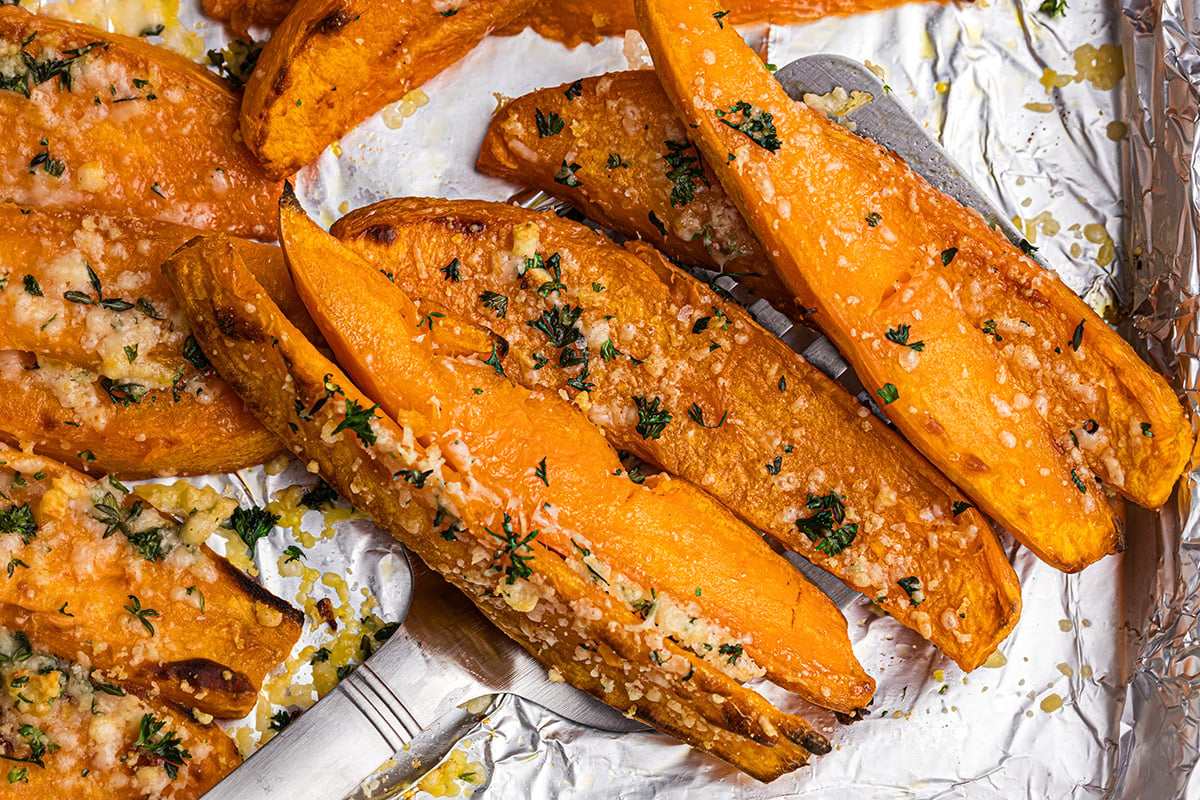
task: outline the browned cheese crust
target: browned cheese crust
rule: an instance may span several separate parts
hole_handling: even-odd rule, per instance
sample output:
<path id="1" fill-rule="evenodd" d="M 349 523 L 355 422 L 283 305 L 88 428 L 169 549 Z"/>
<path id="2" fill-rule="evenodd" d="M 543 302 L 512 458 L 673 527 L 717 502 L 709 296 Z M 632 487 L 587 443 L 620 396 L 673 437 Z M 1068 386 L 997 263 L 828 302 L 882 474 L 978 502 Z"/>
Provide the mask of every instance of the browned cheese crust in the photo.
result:
<path id="1" fill-rule="evenodd" d="M 167 264 L 167 273 L 191 318 L 199 339 L 223 375 L 303 460 L 310 461 L 338 491 L 372 516 L 471 598 L 490 619 L 570 683 L 766 781 L 806 763 L 809 752 L 826 752 L 830 744 L 801 718 L 783 713 L 703 659 L 671 642 L 580 570 L 577 554 L 559 553 L 533 538 L 529 550 L 531 575 L 511 585 L 497 571 L 496 539 L 486 531 L 479 513 L 496 514 L 495 508 L 468 509 L 464 520 L 433 511 L 449 499 L 445 487 L 462 480 L 450 465 L 442 465 L 437 479 L 418 484 L 394 477 L 401 470 L 424 469 L 431 461 L 412 425 L 422 425 L 420 415 L 402 415 L 403 425 L 376 411 L 369 423 L 374 446 L 349 429 L 332 433 L 351 407 L 370 408 L 375 404 L 298 335 L 239 264 L 228 243 L 218 237 L 186 247 Z M 516 601 L 514 584 L 534 593 L 533 608 Z M 337 385 L 341 393 L 331 397 L 329 385 Z"/>
<path id="2" fill-rule="evenodd" d="M 53 800 L 68 797 L 77 800 L 195 800 L 242 762 L 234 741 L 216 726 L 199 724 L 189 715 L 158 698 L 127 692 L 106 676 L 31 648 L 27 638 L 0 627 L 0 753 L 0 785 L 7 787 L 11 797 Z"/>
<path id="3" fill-rule="evenodd" d="M 0 508 L 6 532 L 0 534 L 0 625 L 25 633 L 37 648 L 64 658 L 83 658 L 124 685 L 156 690 L 165 699 L 220 717 L 238 717 L 250 711 L 266 674 L 285 658 L 300 635 L 301 614 L 257 585 L 204 546 L 186 544 L 176 524 L 124 493 L 120 484 L 107 479 L 95 481 L 47 458 L 17 452 L 0 444 Z"/>
<path id="4" fill-rule="evenodd" d="M 829 120 L 823 113 L 792 101 L 735 31 L 717 25 L 717 4 L 699 0 L 638 0 L 642 28 L 667 93 L 710 162 L 721 164 L 717 175 L 797 298 L 818 310 L 814 318 L 886 406 L 885 411 L 911 442 L 988 513 L 1046 562 L 1073 572 L 1124 546 L 1106 491 L 1112 490 L 1153 509 L 1166 502 L 1193 446 L 1193 434 L 1173 391 L 1077 295 L 988 226 L 982 217 L 930 186 L 897 157 Z"/>
<path id="5" fill-rule="evenodd" d="M 195 63 L 141 41 L 78 24 L 36 16 L 14 6 L 0 7 L 0 51 L 16 72 L 6 72 L 0 93 L 0 119 L 5 120 L 6 145 L 0 167 L 0 201 L 128 214 L 253 237 L 273 237 L 272 213 L 280 186 L 266 177 L 238 135 L 238 98 L 227 85 Z"/>

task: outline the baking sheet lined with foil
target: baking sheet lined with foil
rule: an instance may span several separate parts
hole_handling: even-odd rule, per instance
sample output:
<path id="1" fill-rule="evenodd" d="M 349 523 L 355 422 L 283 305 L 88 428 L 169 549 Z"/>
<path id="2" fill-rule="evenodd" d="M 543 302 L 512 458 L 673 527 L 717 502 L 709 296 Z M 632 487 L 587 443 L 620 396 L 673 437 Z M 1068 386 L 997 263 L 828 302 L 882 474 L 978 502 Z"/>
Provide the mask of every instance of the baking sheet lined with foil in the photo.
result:
<path id="1" fill-rule="evenodd" d="M 1004 539 L 1023 586 L 1024 618 L 990 664 L 967 676 L 926 642 L 861 599 L 846 609 L 856 653 L 880 686 L 865 719 L 847 727 L 772 686 L 762 688 L 774 703 L 805 714 L 832 737 L 835 750 L 767 786 L 659 734 L 604 734 L 566 722 L 530 703 L 508 697 L 440 743 L 453 760 L 445 787 L 485 797 L 858 797 L 862 798 L 1103 797 L 1120 788 L 1126 797 L 1181 795 L 1195 761 L 1200 699 L 1188 680 L 1195 671 L 1199 524 L 1185 512 L 1179 521 L 1133 510 L 1129 519 L 1130 551 L 1068 577 Z M 1197 291 L 1195 217 L 1189 201 L 1199 65 L 1184 7 L 1176 0 L 1126 0 L 1122 8 L 1092 0 L 1073 1 L 1062 18 L 1050 18 L 1029 4 L 1006 1 L 945 6 L 926 3 L 805 25 L 747 30 L 768 61 L 781 66 L 802 55 L 832 51 L 871 63 L 890 88 L 1000 206 L 1067 284 L 1179 374 L 1183 386 L 1195 389 L 1200 350 L 1191 303 L 1179 325 L 1176 311 Z M 505 199 L 519 188 L 474 172 L 474 156 L 498 101 L 588 75 L 649 64 L 637 35 L 570 50 L 526 32 L 518 37 L 490 38 L 458 64 L 352 131 L 297 178 L 302 201 L 322 224 L 376 200 L 403 195 Z M 312 700 L 310 657 L 337 636 L 312 608 L 323 597 L 354 615 L 393 621 L 404 612 L 403 554 L 394 542 L 365 520 L 309 512 L 259 544 L 255 566 L 266 588 L 310 607 L 307 631 L 289 665 L 293 672 L 271 680 L 273 697 L 246 720 L 226 725 L 248 750 L 279 708 L 302 707 Z M 45 10 L 136 35 L 133 7 L 166 24 L 162 42 L 194 58 L 225 44 L 227 34 L 187 0 L 177 13 L 166 0 L 46 0 Z M 213 481 L 244 501 L 264 505 L 296 482 L 312 483 L 301 464 L 281 472 L 264 468 Z M 316 578 L 284 575 L 284 551 L 300 538 Z M 1190 544 L 1181 572 L 1175 569 L 1179 529 Z"/>

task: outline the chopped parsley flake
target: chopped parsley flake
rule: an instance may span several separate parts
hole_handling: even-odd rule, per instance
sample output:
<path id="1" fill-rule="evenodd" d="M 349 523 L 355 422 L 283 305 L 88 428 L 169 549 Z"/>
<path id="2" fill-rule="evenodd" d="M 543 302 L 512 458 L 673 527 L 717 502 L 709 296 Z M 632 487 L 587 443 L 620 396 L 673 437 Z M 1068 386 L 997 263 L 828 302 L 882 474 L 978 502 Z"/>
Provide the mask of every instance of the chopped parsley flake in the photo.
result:
<path id="1" fill-rule="evenodd" d="M 782 461 L 782 456 L 776 456 L 771 462 L 766 463 L 766 470 L 771 475 L 778 475 L 781 469 Z"/>
<path id="2" fill-rule="evenodd" d="M 582 185 L 582 182 L 576 177 L 575 173 L 580 169 L 580 164 L 573 162 L 569 164 L 563 159 L 560 167 L 556 172 L 554 176 L 554 181 L 571 188 Z"/>
<path id="3" fill-rule="evenodd" d="M 1065 12 L 1068 6 L 1065 0 L 1043 0 L 1039 7 L 1039 12 L 1051 18 L 1058 16 L 1065 17 Z"/>
<path id="4" fill-rule="evenodd" d="M 990 319 L 985 321 L 981 329 L 986 334 L 993 336 L 995 341 L 999 342 L 1003 341 L 1003 337 L 996 330 L 997 325 L 994 319 Z"/>
<path id="5" fill-rule="evenodd" d="M 257 506 L 252 506 L 248 509 L 239 508 L 235 509 L 226 527 L 232 528 L 249 549 L 252 558 L 255 553 L 257 542 L 268 535 L 270 531 L 279 521 L 279 516 Z"/>
<path id="6" fill-rule="evenodd" d="M 905 591 L 909 598 L 911 605 L 915 607 L 921 604 L 925 599 L 922 589 L 920 579 L 914 576 L 898 579 L 897 584 Z"/>
<path id="7" fill-rule="evenodd" d="M 815 549 L 830 556 L 838 555 L 853 543 L 857 535 L 858 523 L 845 524 L 845 507 L 841 496 L 832 491 L 826 495 L 814 495 L 810 493 L 806 502 L 806 507 L 815 511 L 810 517 L 797 519 L 795 523 L 798 530 L 802 533 L 815 545 Z"/>
<path id="8" fill-rule="evenodd" d="M 875 392 L 881 399 L 883 405 L 888 405 L 896 401 L 899 397 L 899 391 L 891 382 L 883 384 L 885 385 Z"/>
<path id="9" fill-rule="evenodd" d="M 941 252 L 941 258 L 943 265 L 949 265 L 954 259 L 959 249 L 952 247 Z"/>
<path id="10" fill-rule="evenodd" d="M 717 110 L 716 113 L 721 123 L 744 134 L 761 147 L 771 152 L 776 152 L 781 146 L 771 113 L 761 110 L 756 110 L 753 105 L 745 101 L 739 101 L 733 105 L 726 111 Z M 735 124 L 725 117 L 741 113 L 741 121 Z"/>
<path id="11" fill-rule="evenodd" d="M 543 311 L 537 319 L 525 322 L 527 325 L 541 331 L 554 347 L 563 348 L 582 337 L 580 331 L 574 327 L 580 316 L 582 311 L 581 307 L 556 306 L 551 310 Z"/>
<path id="12" fill-rule="evenodd" d="M 974 507 L 974 505 L 965 501 L 954 501 L 952 504 L 952 514 L 955 518 L 967 510 Z"/>
<path id="13" fill-rule="evenodd" d="M 866 215 L 865 220 L 869 227 L 876 227 L 882 220 L 882 215 L 876 212 L 871 212 Z"/>
<path id="14" fill-rule="evenodd" d="M 686 140 L 682 142 L 667 140 L 665 144 L 669 152 L 663 157 L 671 168 L 665 175 L 674 183 L 670 194 L 672 207 L 687 205 L 695 199 L 694 189 L 702 182 L 705 186 L 709 185 L 700 162 L 698 153 L 691 142 Z"/>
<path id="15" fill-rule="evenodd" d="M 606 169 L 628 168 L 631 165 L 626 161 L 618 153 L 609 153 L 606 165 Z"/>
<path id="16" fill-rule="evenodd" d="M 540 109 L 535 109 L 535 123 L 539 138 L 543 138 L 555 135 L 559 133 L 563 130 L 564 124 L 563 120 L 557 113 L 551 112 L 546 116 Z"/>
<path id="17" fill-rule="evenodd" d="M 1152 424 L 1148 422 L 1140 422 L 1140 428 L 1142 435 L 1146 437 L 1153 438 L 1154 434 L 1152 430 Z"/>
<path id="18" fill-rule="evenodd" d="M 36 278 L 31 274 L 26 274 L 23 279 L 23 285 L 26 292 L 32 296 L 39 297 L 43 297 L 44 294 Z"/>
<path id="19" fill-rule="evenodd" d="M 370 427 L 370 421 L 375 418 L 375 411 L 378 407 L 378 403 L 365 409 L 355 399 L 349 399 L 346 404 L 345 418 L 331 432 L 335 435 L 344 430 L 349 430 L 355 433 L 364 445 L 372 445 L 376 443 L 377 437 Z"/>
<path id="20" fill-rule="evenodd" d="M 1086 494 L 1087 489 L 1083 481 L 1077 474 L 1076 470 L 1071 470 L 1071 481 L 1080 492 L 1081 493 Z"/>
<path id="21" fill-rule="evenodd" d="M 514 532 L 511 523 L 511 517 L 505 512 L 502 525 L 503 535 L 496 533 L 485 527 L 485 531 L 490 535 L 500 540 L 502 546 L 495 555 L 496 559 L 508 558 L 509 564 L 504 570 L 507 585 L 513 585 L 517 579 L 528 579 L 532 574 L 532 570 L 527 563 L 534 559 L 533 554 L 527 555 L 516 552 L 522 548 L 532 553 L 532 548 L 529 543 L 539 535 L 539 530 L 532 531 L 523 538 Z"/>
<path id="22" fill-rule="evenodd" d="M 728 664 L 736 664 L 738 660 L 743 654 L 743 645 L 739 644 L 721 644 L 718 649 L 718 653 L 724 656 L 728 656 L 727 661 Z"/>
<path id="23" fill-rule="evenodd" d="M 576 80 L 564 91 L 564 95 L 569 99 L 574 99 L 582 95 L 582 85 L 581 80 Z"/>
<path id="24" fill-rule="evenodd" d="M 496 312 L 497 319 L 505 319 L 509 300 L 507 296 L 493 291 L 488 290 L 483 292 L 479 296 L 480 302 L 486 307 Z"/>
<path id="25" fill-rule="evenodd" d="M 661 406 L 661 398 L 657 397 L 649 399 L 639 395 L 633 398 L 638 414 L 638 422 L 634 429 L 645 439 L 659 439 L 667 424 L 672 420 L 672 415 L 669 410 Z"/>
<path id="26" fill-rule="evenodd" d="M 36 522 L 30 504 L 27 502 L 20 506 L 13 505 L 0 511 L 0 533 L 15 533 L 21 536 L 23 545 L 28 545 L 36 536 L 38 526 Z"/>
<path id="27" fill-rule="evenodd" d="M 901 345 L 906 346 L 915 351 L 924 351 L 924 341 L 909 342 L 910 330 L 910 325 L 906 324 L 902 324 L 894 328 L 889 328 L 886 334 L 886 338 L 892 342 Z"/>
<path id="28" fill-rule="evenodd" d="M 540 461 L 537 468 L 535 470 L 535 476 L 543 482 L 548 488 L 550 484 L 548 478 L 546 463 L 546 459 L 544 456 Z"/>

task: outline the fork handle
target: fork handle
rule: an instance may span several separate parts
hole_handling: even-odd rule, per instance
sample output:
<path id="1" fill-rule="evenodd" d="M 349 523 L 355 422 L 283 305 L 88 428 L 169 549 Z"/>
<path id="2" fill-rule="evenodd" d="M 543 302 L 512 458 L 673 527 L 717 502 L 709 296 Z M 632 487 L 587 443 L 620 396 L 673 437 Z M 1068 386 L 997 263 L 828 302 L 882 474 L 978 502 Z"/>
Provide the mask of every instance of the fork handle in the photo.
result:
<path id="1" fill-rule="evenodd" d="M 390 691 L 376 672 L 364 664 L 345 677 L 332 692 L 297 719 L 245 763 L 203 796 L 204 800 L 268 800 L 291 797 L 309 800 L 340 800 L 417 735 L 422 727 L 399 699 Z"/>

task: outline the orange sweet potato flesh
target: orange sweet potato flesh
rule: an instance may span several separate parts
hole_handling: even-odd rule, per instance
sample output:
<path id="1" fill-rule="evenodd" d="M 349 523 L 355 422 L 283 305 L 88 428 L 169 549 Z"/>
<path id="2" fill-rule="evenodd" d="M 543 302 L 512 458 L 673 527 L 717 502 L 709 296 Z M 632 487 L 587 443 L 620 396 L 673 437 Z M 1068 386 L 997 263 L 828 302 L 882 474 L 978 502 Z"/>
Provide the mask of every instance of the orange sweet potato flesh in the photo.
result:
<path id="1" fill-rule="evenodd" d="M 750 319 L 747 312 L 668 263 L 645 243 L 624 250 L 584 227 L 556 217 L 492 202 L 409 199 L 388 200 L 356 211 L 336 222 L 331 231 L 409 294 L 442 302 L 451 313 L 485 322 L 510 345 L 505 373 L 528 388 L 571 393 L 614 445 L 701 487 L 747 521 L 880 603 L 901 623 L 919 631 L 968 671 L 980 665 L 1014 627 L 1020 612 L 1020 584 L 986 521 L 944 477 L 844 391 Z M 836 555 L 822 550 L 796 526 L 810 497 L 832 493 L 843 499 L 847 522 L 857 525 L 855 542 Z M 589 346 L 585 394 L 578 389 L 583 366 L 558 368 L 561 350 L 550 345 L 544 333 L 527 325 L 557 303 L 582 308 L 578 327 Z M 673 418 L 655 439 L 640 435 L 634 397 L 662 397 Z M 563 288 L 541 298 L 541 272 L 518 277 L 515 268 L 536 251 L 547 260 L 557 254 Z M 925 599 L 916 606 L 897 581 L 917 577 Z M 507 298 L 503 317 L 479 300 L 486 291 Z M 446 280 L 438 266 L 458 259 L 457 281 Z"/>
<path id="2" fill-rule="evenodd" d="M 503 35 L 517 34 L 527 26 L 544 37 L 574 47 L 582 43 L 597 44 L 604 36 L 620 36 L 638 28 L 632 0 L 594 0 L 587 2 L 572 0 L 547 0 L 538 4 L 533 10 L 496 33 Z M 891 7 L 901 4 L 905 0 L 729 0 L 721 4 L 721 10 L 729 12 L 724 19 L 725 24 L 741 25 L 766 22 L 781 25 L 797 24 L 828 16 L 850 14 Z"/>
<path id="3" fill-rule="evenodd" d="M 165 389 L 196 376 L 198 356 L 188 341 L 190 331 L 160 270 L 161 263 L 180 246 L 201 232 L 193 228 L 151 220 L 79 210 L 45 210 L 0 203 L 0 269 L 9 279 L 0 290 L 0 349 L 21 350 L 49 356 L 114 380 L 133 381 L 149 389 Z M 248 266 L 307 335 L 319 341 L 319 334 L 296 294 L 278 247 L 237 239 Z"/>
<path id="4" fill-rule="evenodd" d="M 700 157 L 651 70 L 609 73 L 558 87 L 542 89 L 512 100 L 496 112 L 481 148 L 476 168 L 487 174 L 530 185 L 567 200 L 593 220 L 626 236 L 650 242 L 678 261 L 718 271 L 737 273 L 746 286 L 781 308 L 791 308 L 794 298 L 777 276 L 759 244 L 708 165 Z M 564 164 L 572 170 L 570 177 L 562 172 Z"/>
<path id="5" fill-rule="evenodd" d="M 76 800 L 110 800 L 115 797 L 172 800 L 195 800 L 242 762 L 235 742 L 217 726 L 197 723 L 190 714 L 158 698 L 126 692 L 87 668 L 36 652 L 18 662 L 0 665 L 0 679 L 5 687 L 24 685 L 21 691 L 0 693 L 0 752 L 17 759 L 32 756 L 30 737 L 19 732 L 26 726 L 40 731 L 43 742 L 58 745 L 41 758 L 42 765 L 6 763 L 4 771 L 16 787 L 14 797 L 53 800 L 66 796 Z M 142 720 L 146 714 L 164 724 L 157 739 L 172 732 L 178 736 L 180 749 L 186 752 L 173 779 L 164 769 L 162 761 L 136 745 Z M 23 644 L 0 628 L 0 654 L 8 656 L 22 650 Z M 113 753 L 116 758 L 95 757 L 100 753 Z"/>
<path id="6" fill-rule="evenodd" d="M 820 112 L 792 101 L 734 30 L 722 29 L 713 18 L 717 4 L 700 0 L 639 2 L 639 19 L 665 90 L 711 163 L 728 163 L 717 175 L 775 263 L 780 276 L 802 302 L 818 309 L 813 319 L 832 338 L 870 390 L 899 396 L 884 409 L 911 442 L 983 508 L 1047 563 L 1071 572 L 1122 548 L 1122 537 L 1104 492 L 1109 488 L 1153 509 L 1166 501 L 1189 455 L 1194 437 L 1172 390 L 1080 298 L 987 225 L 980 216 L 930 186 L 897 157 L 832 123 Z M 910 343 L 923 342 L 920 353 L 885 336 L 908 325 Z"/>
<path id="7" fill-rule="evenodd" d="M 385 277 L 319 229 L 287 198 L 281 206 L 281 240 L 300 295 L 341 362 L 363 390 L 389 414 L 418 409 L 430 419 L 430 439 L 450 454 L 459 449 L 469 453 L 470 475 L 499 496 L 511 493 L 505 504 L 511 514 L 537 528 L 549 502 L 559 527 L 540 534 L 546 545 L 565 553 L 580 545 L 640 586 L 653 587 L 660 602 L 695 605 L 702 617 L 730 631 L 744 643 L 746 654 L 764 668 L 770 679 L 815 703 L 845 712 L 867 705 L 875 685 L 854 659 L 841 613 L 829 599 L 716 502 L 687 482 L 664 480 L 653 489 L 639 488 L 623 476 L 619 459 L 600 434 L 578 411 L 552 393 L 527 391 L 487 368 L 464 370 L 453 360 L 428 357 L 420 343 L 405 349 L 403 342 L 418 336 L 422 320 L 409 298 Z"/>
<path id="8" fill-rule="evenodd" d="M 243 98 L 241 128 L 246 142 L 270 176 L 283 177 L 316 160 L 322 151 L 364 119 L 453 64 L 478 44 L 493 28 L 506 23 L 533 5 L 533 0 L 475 0 L 447 17 L 433 0 L 367 2 L 363 0 L 300 0 L 264 47 Z"/>
<path id="9" fill-rule="evenodd" d="M 334 432 L 353 402 L 360 410 L 375 405 L 291 326 L 249 274 L 224 236 L 195 241 L 163 266 L 212 362 L 264 420 L 304 461 L 315 464 L 323 478 L 467 594 L 494 623 L 575 686 L 733 764 L 763 781 L 804 765 L 810 753 L 826 753 L 831 745 L 800 717 L 785 714 L 705 660 L 667 639 L 580 567 L 578 551 L 564 557 L 535 536 L 522 551 L 530 568 L 529 578 L 507 583 L 495 538 L 488 533 L 502 522 L 495 504 L 464 503 L 462 488 L 468 476 L 426 446 L 418 430 L 431 427 L 420 413 L 406 412 L 397 420 L 374 409 L 362 434 L 346 429 Z M 430 471 L 438 477 L 416 482 L 395 478 L 400 470 Z M 517 603 L 517 591 L 533 594 L 534 604 Z M 487 375 L 477 361 L 460 363 Z M 461 502 L 461 519 L 453 516 Z"/>
<path id="10" fill-rule="evenodd" d="M 141 41 L 82 25 L 36 16 L 14 6 L 0 7 L 0 45 L 20 51 L 40 65 L 5 80 L 0 89 L 0 117 L 6 121 L 6 151 L 0 163 L 0 201 L 128 214 L 260 238 L 273 237 L 273 209 L 281 186 L 267 178 L 238 137 L 238 98 L 227 85 L 195 63 Z"/>
<path id="11" fill-rule="evenodd" d="M 251 711 L 265 675 L 285 658 L 299 637 L 303 616 L 203 546 L 164 547 L 158 561 L 145 558 L 125 532 L 96 519 L 106 515 L 100 504 L 124 514 L 126 527 L 134 534 L 171 523 L 150 510 L 130 511 L 136 503 L 109 479 L 95 481 L 53 460 L 0 446 L 0 481 L 5 497 L 0 503 L 8 523 L 0 537 L 0 561 L 13 567 L 11 576 L 0 582 L 0 626 L 24 632 L 36 648 L 67 659 L 85 655 L 90 664 L 127 685 L 158 691 L 163 698 L 220 717 L 239 717 Z M 11 522 L 26 504 L 36 527 L 17 530 Z"/>
<path id="12" fill-rule="evenodd" d="M 0 441 L 31 449 L 89 472 L 114 474 L 129 478 L 145 478 L 163 475 L 199 475 L 228 472 L 263 463 L 284 452 L 279 440 L 256 420 L 233 391 L 212 373 L 196 378 L 177 394 L 170 390 L 147 392 L 137 404 L 112 398 L 96 375 L 68 364 L 17 351 L 0 351 Z"/>

